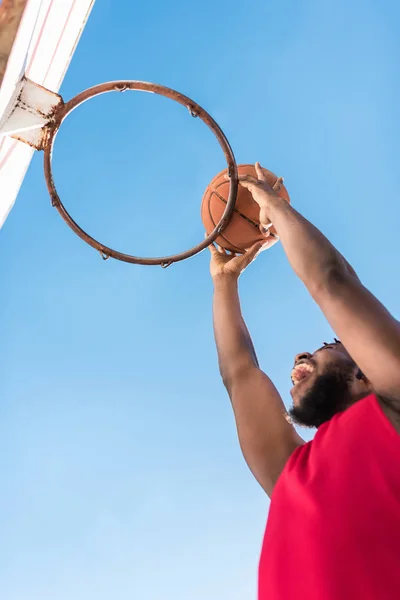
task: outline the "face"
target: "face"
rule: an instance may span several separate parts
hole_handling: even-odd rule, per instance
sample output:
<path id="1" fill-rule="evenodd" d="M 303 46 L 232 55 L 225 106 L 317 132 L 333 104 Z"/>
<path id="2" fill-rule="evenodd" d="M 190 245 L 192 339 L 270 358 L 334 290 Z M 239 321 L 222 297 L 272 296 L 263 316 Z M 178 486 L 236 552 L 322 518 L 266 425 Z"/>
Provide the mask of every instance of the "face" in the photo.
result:
<path id="1" fill-rule="evenodd" d="M 357 367 L 341 343 L 327 344 L 312 354 L 304 353 L 296 356 L 292 375 L 293 387 L 291 391 L 294 406 L 290 409 L 289 414 L 295 423 L 310 427 L 317 427 L 329 420 L 337 413 L 342 411 L 350 405 L 354 399 L 355 374 Z"/>

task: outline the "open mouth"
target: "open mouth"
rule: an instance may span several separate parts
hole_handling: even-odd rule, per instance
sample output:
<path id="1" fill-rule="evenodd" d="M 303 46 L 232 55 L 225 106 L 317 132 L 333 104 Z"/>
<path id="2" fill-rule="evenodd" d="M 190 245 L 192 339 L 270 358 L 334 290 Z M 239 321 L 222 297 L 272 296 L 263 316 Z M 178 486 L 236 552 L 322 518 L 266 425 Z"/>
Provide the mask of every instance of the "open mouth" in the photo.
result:
<path id="1" fill-rule="evenodd" d="M 303 362 L 305 363 L 300 363 L 295 366 L 292 371 L 291 376 L 292 383 L 296 386 L 296 385 L 305 380 L 314 372 L 314 368 L 311 364 Z"/>

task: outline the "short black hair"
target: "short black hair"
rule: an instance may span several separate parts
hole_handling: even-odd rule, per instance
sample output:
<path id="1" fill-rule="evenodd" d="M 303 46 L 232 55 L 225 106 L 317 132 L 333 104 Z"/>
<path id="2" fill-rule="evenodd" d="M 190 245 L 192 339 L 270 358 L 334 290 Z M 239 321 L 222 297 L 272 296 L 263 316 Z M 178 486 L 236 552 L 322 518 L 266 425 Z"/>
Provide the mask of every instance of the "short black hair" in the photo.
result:
<path id="1" fill-rule="evenodd" d="M 334 341 L 329 343 L 325 342 L 323 342 L 323 345 L 326 346 L 331 345 L 342 344 L 342 343 L 339 339 L 335 338 L 334 337 Z"/>
<path id="2" fill-rule="evenodd" d="M 338 345 L 342 345 L 342 342 L 336 338 L 334 338 L 334 341 L 329 343 L 327 342 L 323 342 L 323 345 L 314 352 L 318 352 L 326 347 Z"/>

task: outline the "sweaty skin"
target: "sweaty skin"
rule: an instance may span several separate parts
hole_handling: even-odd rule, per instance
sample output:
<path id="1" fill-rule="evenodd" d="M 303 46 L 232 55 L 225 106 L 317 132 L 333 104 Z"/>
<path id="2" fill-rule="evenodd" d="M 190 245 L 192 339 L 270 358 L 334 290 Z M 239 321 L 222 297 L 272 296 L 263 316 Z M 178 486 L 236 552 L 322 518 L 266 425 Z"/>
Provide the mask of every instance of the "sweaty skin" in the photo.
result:
<path id="1" fill-rule="evenodd" d="M 292 376 L 294 384 L 292 395 L 295 408 L 310 399 L 313 386 L 329 373 L 346 373 L 346 407 L 374 391 L 384 411 L 400 434 L 400 325 L 385 308 L 363 285 L 350 265 L 321 232 L 278 195 L 280 179 L 272 189 L 257 162 L 256 167 L 257 178 L 246 176 L 240 177 L 240 184 L 248 189 L 259 206 L 261 226 L 268 230 L 271 221 L 276 229 L 286 255 L 295 273 L 302 281 L 342 343 L 329 345 L 312 354 L 304 353 L 297 355 Z M 291 424 L 279 393 L 268 376 L 260 369 L 252 341 L 241 313 L 238 284 L 240 274 L 272 240 L 266 231 L 265 243 L 257 243 L 243 255 L 230 254 L 214 246 L 210 246 L 211 256 L 210 270 L 214 285 L 214 299 L 213 303 L 214 329 L 221 375 L 231 400 L 237 427 L 240 445 L 249 468 L 269 496 L 287 460 L 296 447 L 304 443 Z M 339 403 L 336 411 L 344 409 Z"/>

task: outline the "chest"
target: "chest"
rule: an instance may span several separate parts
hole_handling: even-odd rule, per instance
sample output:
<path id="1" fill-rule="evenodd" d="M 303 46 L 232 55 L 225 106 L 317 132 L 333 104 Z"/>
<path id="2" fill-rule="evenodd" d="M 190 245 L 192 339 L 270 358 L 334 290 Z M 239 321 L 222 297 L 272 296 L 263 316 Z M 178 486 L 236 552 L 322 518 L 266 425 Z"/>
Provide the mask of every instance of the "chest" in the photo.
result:
<path id="1" fill-rule="evenodd" d="M 369 539 L 384 539 L 394 528 L 400 541 L 400 415 L 388 407 L 376 404 L 365 419 L 360 405 L 358 415 L 344 414 L 317 433 L 313 441 L 297 449 L 277 484 L 275 499 L 289 519 L 293 519 L 292 526 L 306 529 L 308 535 L 317 537 L 322 531 L 325 538 L 337 541 L 347 539 L 349 535 L 355 535 L 359 542 L 369 543 Z"/>
<path id="2" fill-rule="evenodd" d="M 320 428 L 312 441 L 296 449 L 286 465 L 274 489 L 260 563 L 260 598 L 267 600 L 294 598 L 301 600 L 352 600 L 356 598 L 371 600 L 382 598 L 397 600 L 400 586 L 400 570 L 397 565 L 400 551 L 400 422 L 390 409 L 384 409 L 374 396 L 345 411 Z"/>

